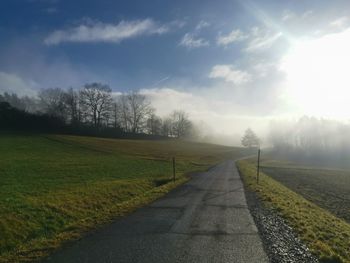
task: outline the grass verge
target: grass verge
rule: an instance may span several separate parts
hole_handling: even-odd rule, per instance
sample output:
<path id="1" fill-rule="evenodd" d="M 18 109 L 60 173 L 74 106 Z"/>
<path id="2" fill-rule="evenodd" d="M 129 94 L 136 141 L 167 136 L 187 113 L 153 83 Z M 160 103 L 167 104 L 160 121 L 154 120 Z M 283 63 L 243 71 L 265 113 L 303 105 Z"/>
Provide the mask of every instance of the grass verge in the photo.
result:
<path id="1" fill-rule="evenodd" d="M 118 202 L 120 195 L 120 186 L 124 187 L 128 184 L 120 185 L 119 183 L 106 185 L 102 184 L 94 189 L 95 193 L 93 199 L 91 195 L 86 198 L 79 198 L 82 205 L 78 208 L 76 202 L 76 197 L 70 198 L 73 196 L 66 195 L 62 198 L 61 196 L 53 196 L 44 203 L 37 206 L 43 207 L 42 213 L 51 212 L 46 210 L 56 209 L 58 214 L 64 215 L 62 217 L 74 217 L 75 219 L 61 230 L 51 234 L 40 235 L 16 246 L 16 250 L 3 253 L 0 258 L 0 262 L 31 262 L 47 256 L 51 252 L 61 246 L 64 242 L 78 239 L 86 232 L 95 229 L 104 224 L 110 223 L 118 217 L 123 216 L 157 199 L 188 180 L 185 176 L 178 179 L 175 183 L 171 182 L 158 187 L 154 187 L 148 191 L 144 191 L 147 186 L 138 185 L 140 191 L 132 193 L 137 196 L 122 202 Z M 74 195 L 84 195 L 84 191 L 79 191 L 71 194 Z M 42 202 L 37 199 L 32 201 L 35 203 Z M 65 208 L 61 208 L 63 203 L 65 203 Z M 94 199 L 94 204 L 90 203 Z M 96 209 L 91 209 L 92 205 Z M 84 203 L 87 204 L 84 208 Z"/>
<path id="2" fill-rule="evenodd" d="M 327 211 L 308 201 L 299 195 L 263 173 L 261 173 L 260 182 L 258 186 L 256 182 L 256 165 L 248 160 L 242 160 L 238 162 L 238 167 L 245 183 L 250 189 L 256 192 L 264 203 L 269 207 L 273 209 L 277 212 L 293 227 L 300 237 L 308 246 L 314 254 L 318 256 L 321 262 L 350 262 L 350 224 L 334 216 Z"/>

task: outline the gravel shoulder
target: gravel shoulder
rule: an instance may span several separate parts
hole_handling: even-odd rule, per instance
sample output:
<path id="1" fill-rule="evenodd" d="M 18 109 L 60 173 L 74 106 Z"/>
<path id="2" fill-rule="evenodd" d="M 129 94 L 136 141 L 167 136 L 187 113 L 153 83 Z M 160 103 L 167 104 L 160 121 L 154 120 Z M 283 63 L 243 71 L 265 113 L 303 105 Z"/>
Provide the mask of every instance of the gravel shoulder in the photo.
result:
<path id="1" fill-rule="evenodd" d="M 264 249 L 269 258 L 270 262 L 275 263 L 284 263 L 305 262 L 314 263 L 319 262 L 317 258 L 311 254 L 310 250 L 301 241 L 291 227 L 289 227 L 283 218 L 278 215 L 273 209 L 265 206 L 255 192 L 251 191 L 248 187 L 244 186 L 247 203 L 251 214 L 257 227 L 263 243 Z"/>

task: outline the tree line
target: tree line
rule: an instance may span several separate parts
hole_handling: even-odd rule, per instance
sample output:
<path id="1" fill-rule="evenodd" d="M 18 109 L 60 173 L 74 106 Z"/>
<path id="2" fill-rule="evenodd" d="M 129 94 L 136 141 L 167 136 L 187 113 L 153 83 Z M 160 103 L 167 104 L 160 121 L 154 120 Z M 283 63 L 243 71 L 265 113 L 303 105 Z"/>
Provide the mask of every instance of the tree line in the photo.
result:
<path id="1" fill-rule="evenodd" d="M 338 161 L 345 160 L 348 162 L 350 154 L 350 124 L 347 122 L 341 122 L 336 120 L 322 119 L 304 116 L 297 120 L 283 121 L 275 121 L 271 123 L 268 141 L 276 152 L 277 152 L 281 155 L 287 155 L 296 159 L 309 159 L 325 161 L 340 160 Z"/>
<path id="2" fill-rule="evenodd" d="M 43 120 L 42 126 L 48 125 L 48 120 L 58 125 L 50 125 L 56 129 L 59 127 L 72 131 L 92 131 L 101 133 L 118 134 L 145 134 L 155 136 L 183 138 L 192 136 L 194 129 L 193 124 L 190 120 L 187 113 L 181 110 L 175 110 L 167 116 L 162 118 L 156 114 L 156 110 L 146 96 L 138 92 L 132 91 L 124 93 L 113 93 L 111 88 L 107 85 L 99 83 L 88 83 L 78 90 L 73 89 L 51 88 L 39 90 L 37 97 L 20 97 L 16 94 L 5 93 L 0 96 L 2 123 L 1 129 L 21 127 L 15 120 L 24 119 L 36 118 L 38 123 L 40 118 Z"/>

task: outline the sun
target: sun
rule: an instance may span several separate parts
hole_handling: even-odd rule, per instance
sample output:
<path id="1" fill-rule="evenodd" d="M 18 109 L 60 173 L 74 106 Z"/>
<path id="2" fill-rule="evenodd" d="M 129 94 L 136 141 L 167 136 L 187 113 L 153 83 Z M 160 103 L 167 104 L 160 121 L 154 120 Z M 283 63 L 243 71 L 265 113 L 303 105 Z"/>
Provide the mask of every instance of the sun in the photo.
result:
<path id="1" fill-rule="evenodd" d="M 293 104 L 304 114 L 321 117 L 342 118 L 350 119 L 350 29 L 337 33 L 329 34 L 319 38 L 313 39 L 296 41 L 282 60 L 281 66 L 281 70 L 286 73 L 286 89 L 288 101 Z"/>

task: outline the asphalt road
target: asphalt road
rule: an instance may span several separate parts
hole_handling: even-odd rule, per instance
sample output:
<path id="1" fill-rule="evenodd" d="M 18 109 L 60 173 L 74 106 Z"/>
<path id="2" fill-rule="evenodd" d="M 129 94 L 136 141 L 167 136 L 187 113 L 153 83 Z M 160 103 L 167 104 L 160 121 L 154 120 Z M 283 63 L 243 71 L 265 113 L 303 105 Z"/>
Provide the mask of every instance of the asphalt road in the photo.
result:
<path id="1" fill-rule="evenodd" d="M 176 189 L 157 201 L 146 207 L 139 209 L 135 212 L 62 249 L 43 262 L 95 262 L 159 262 L 163 263 L 170 262 L 241 262 L 258 263 L 269 262 L 265 253 L 254 222 L 247 207 L 243 186 L 235 165 L 233 161 L 227 161 L 204 173 L 194 175 L 192 180 Z"/>

